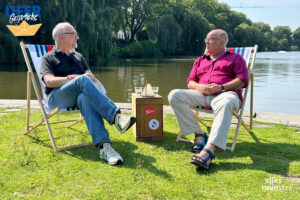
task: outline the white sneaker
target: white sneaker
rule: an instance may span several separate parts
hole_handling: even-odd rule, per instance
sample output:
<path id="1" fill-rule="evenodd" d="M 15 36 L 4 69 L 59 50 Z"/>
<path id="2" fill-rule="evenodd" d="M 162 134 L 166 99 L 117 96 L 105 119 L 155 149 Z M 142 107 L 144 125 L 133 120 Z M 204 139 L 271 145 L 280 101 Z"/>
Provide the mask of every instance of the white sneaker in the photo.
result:
<path id="1" fill-rule="evenodd" d="M 136 118 L 132 116 L 121 114 L 117 114 L 115 118 L 115 123 L 114 123 L 117 129 L 122 133 L 126 132 L 136 121 Z"/>
<path id="2" fill-rule="evenodd" d="M 119 153 L 116 152 L 112 147 L 110 143 L 104 143 L 103 146 L 103 148 L 100 148 L 99 152 L 101 160 L 102 159 L 103 159 L 107 160 L 109 165 L 119 165 L 123 163 L 123 160 Z"/>

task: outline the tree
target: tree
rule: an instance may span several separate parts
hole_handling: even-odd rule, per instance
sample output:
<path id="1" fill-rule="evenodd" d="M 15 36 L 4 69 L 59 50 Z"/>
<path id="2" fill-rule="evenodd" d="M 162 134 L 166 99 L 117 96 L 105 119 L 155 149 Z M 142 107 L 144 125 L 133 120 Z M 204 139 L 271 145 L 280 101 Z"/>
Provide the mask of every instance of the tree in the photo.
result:
<path id="1" fill-rule="evenodd" d="M 259 29 L 256 27 L 255 26 L 244 23 L 242 24 L 241 24 L 234 29 L 234 36 L 236 44 L 233 45 L 236 46 L 253 46 L 256 44 L 258 44 L 259 48 L 261 45 L 264 49 L 264 36 L 260 29 Z"/>
<path id="2" fill-rule="evenodd" d="M 207 34 L 210 30 L 210 27 L 208 21 L 198 12 L 186 12 L 184 16 L 183 22 L 184 23 L 180 24 L 182 31 L 181 35 L 180 44 L 186 56 L 187 55 L 197 55 L 201 54 L 204 50 L 205 49 L 205 45 L 204 40 Z"/>
<path id="3" fill-rule="evenodd" d="M 198 55 L 202 53 L 205 47 L 204 39 L 210 30 L 216 28 L 224 29 L 227 33 L 229 37 L 229 41 L 228 46 L 251 46 L 258 43 L 260 51 L 300 49 L 300 27 L 292 33 L 288 26 L 281 26 L 275 27 L 272 31 L 269 25 L 262 22 L 253 22 L 243 13 L 234 11 L 226 4 L 220 3 L 216 0 L 75 0 L 46 0 L 42 1 L 38 0 L 32 0 L 29 5 L 39 5 L 41 8 L 41 17 L 34 23 L 42 23 L 42 26 L 35 36 L 19 38 L 13 36 L 9 31 L 5 25 L 9 24 L 8 19 L 4 12 L 0 12 L 0 40 L 1 46 L 0 53 L 2 57 L 0 64 L 15 64 L 24 63 L 23 57 L 19 45 L 19 41 L 22 40 L 26 43 L 45 44 L 53 44 L 52 34 L 52 30 L 57 23 L 67 21 L 74 25 L 80 37 L 79 44 L 79 51 L 85 56 L 89 63 L 97 62 L 98 58 L 107 58 L 111 55 L 112 41 L 113 33 L 117 33 L 120 28 L 124 31 L 127 41 L 123 41 L 123 46 L 127 46 L 135 40 L 135 35 L 139 41 L 147 40 L 140 44 L 150 47 L 158 47 L 163 51 L 165 55 Z M 8 0 L 0 1 L 0 7 L 4 8 L 8 5 L 27 5 L 28 1 Z"/>
<path id="4" fill-rule="evenodd" d="M 251 20 L 248 19 L 245 14 L 231 10 L 228 4 L 222 3 L 220 3 L 216 0 L 190 0 L 192 10 L 200 12 L 210 25 L 211 30 L 212 29 L 222 29 L 226 31 L 230 40 L 229 41 L 228 45 L 232 46 L 236 46 L 237 43 L 241 43 L 234 36 L 234 32 L 235 28 L 241 24 L 246 24 L 250 25 L 252 24 Z"/>
<path id="5" fill-rule="evenodd" d="M 286 26 L 276 26 L 273 30 L 273 37 L 276 39 L 272 41 L 278 40 L 277 41 L 278 45 L 276 50 L 282 50 L 289 51 L 292 43 L 292 33 L 290 27 Z"/>
<path id="6" fill-rule="evenodd" d="M 296 29 L 293 33 L 293 43 L 297 48 L 297 50 L 300 50 L 300 27 Z"/>
<path id="7" fill-rule="evenodd" d="M 260 51 L 264 51 L 271 50 L 272 48 L 271 44 L 272 42 L 272 31 L 269 25 L 262 22 L 256 22 L 251 25 L 258 30 L 256 31 L 259 31 L 259 35 L 256 35 Z"/>
<path id="8" fill-rule="evenodd" d="M 226 29 L 223 29 L 227 32 L 229 39 L 228 46 L 237 46 L 236 44 L 240 43 L 239 42 L 234 36 L 234 29 L 238 26 L 243 23 L 246 24 L 250 25 L 251 23 L 251 22 L 246 16 L 246 15 L 240 12 L 235 11 L 231 11 L 229 15 L 229 19 L 228 20 L 230 21 L 229 25 L 226 26 Z M 225 21 L 224 23 L 226 23 Z"/>
<path id="9" fill-rule="evenodd" d="M 121 0 L 120 3 L 119 7 L 121 15 L 122 16 L 124 21 L 122 26 L 121 26 L 125 35 L 125 39 L 131 41 L 129 42 L 133 42 L 136 34 L 145 26 L 146 22 L 150 20 L 155 14 L 156 9 L 153 9 L 157 6 L 161 5 L 161 1 L 157 0 Z"/>
<path id="10" fill-rule="evenodd" d="M 158 47 L 163 51 L 164 55 L 168 56 L 175 53 L 177 44 L 179 40 L 181 29 L 180 31 L 180 27 L 175 20 L 175 18 L 171 15 L 164 15 L 158 20 L 154 23 L 152 23 L 152 26 L 155 26 L 151 28 L 151 26 L 149 23 L 149 31 L 153 30 L 154 31 L 155 39 L 157 42 Z"/>
<path id="11" fill-rule="evenodd" d="M 46 1 L 32 0 L 29 5 L 39 5 L 41 8 L 41 17 L 34 23 L 41 23 L 43 24 L 40 29 L 34 37 L 18 38 L 12 36 L 4 25 L 0 27 L 0 42 L 3 41 L 5 47 L 10 50 L 5 54 L 6 56 L 5 62 L 14 63 L 24 63 L 19 46 L 19 39 L 23 39 L 25 43 L 46 44 L 53 44 L 52 34 L 52 30 L 57 23 L 68 21 L 74 26 L 80 36 L 79 45 L 79 51 L 86 57 L 87 61 L 97 62 L 97 58 L 106 58 L 110 55 L 110 51 L 112 42 L 112 36 L 111 26 L 113 18 L 118 11 L 117 10 L 118 0 L 61 0 L 59 1 L 45 0 Z M 5 8 L 6 5 L 27 5 L 28 1 L 21 1 L 10 0 L 9 2 L 1 1 L 1 7 Z M 4 24 L 8 24 L 8 19 L 2 11 L 0 14 L 0 21 Z"/>
<path id="12" fill-rule="evenodd" d="M 143 31 L 138 32 L 136 35 L 138 41 L 148 40 L 148 34 L 146 30 L 141 30 Z"/>

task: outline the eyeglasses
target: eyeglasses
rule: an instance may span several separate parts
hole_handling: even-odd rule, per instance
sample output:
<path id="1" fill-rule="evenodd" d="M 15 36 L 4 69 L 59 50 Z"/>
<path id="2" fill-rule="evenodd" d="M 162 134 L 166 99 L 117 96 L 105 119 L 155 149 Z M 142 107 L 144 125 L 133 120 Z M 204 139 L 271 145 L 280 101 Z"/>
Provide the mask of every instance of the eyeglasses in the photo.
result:
<path id="1" fill-rule="evenodd" d="M 78 36 L 77 32 L 66 32 L 62 34 L 70 34 L 74 36 L 75 37 L 77 37 Z"/>
<path id="2" fill-rule="evenodd" d="M 207 38 L 203 41 L 206 43 L 208 43 L 210 41 L 217 40 L 221 38 L 208 38 L 207 40 Z"/>

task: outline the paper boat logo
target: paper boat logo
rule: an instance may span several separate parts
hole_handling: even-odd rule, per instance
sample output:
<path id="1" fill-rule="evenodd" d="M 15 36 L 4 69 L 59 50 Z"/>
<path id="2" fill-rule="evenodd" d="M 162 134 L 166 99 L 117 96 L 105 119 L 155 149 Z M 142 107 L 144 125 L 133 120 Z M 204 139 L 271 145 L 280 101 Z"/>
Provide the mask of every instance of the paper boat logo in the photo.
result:
<path id="1" fill-rule="evenodd" d="M 7 25 L 8 29 L 12 32 L 14 36 L 34 36 L 38 30 L 41 26 L 42 24 L 29 25 L 25 20 L 19 25 Z"/>

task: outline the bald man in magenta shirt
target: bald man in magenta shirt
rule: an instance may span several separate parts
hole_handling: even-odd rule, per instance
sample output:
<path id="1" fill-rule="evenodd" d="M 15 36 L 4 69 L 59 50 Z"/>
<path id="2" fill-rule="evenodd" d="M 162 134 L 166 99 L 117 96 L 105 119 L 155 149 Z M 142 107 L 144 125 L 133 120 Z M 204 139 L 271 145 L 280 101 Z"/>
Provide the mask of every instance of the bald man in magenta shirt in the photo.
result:
<path id="1" fill-rule="evenodd" d="M 191 150 L 200 154 L 192 157 L 191 163 L 207 170 L 214 156 L 214 150 L 217 149 L 223 151 L 226 149 L 226 144 L 233 110 L 238 110 L 243 100 L 242 95 L 242 88 L 248 86 L 248 72 L 246 63 L 242 57 L 238 54 L 225 51 L 228 40 L 227 34 L 224 30 L 216 29 L 208 33 L 205 40 L 206 46 L 206 50 L 205 54 L 197 59 L 194 63 L 193 67 L 187 80 L 188 89 L 175 89 L 171 91 L 168 97 L 170 104 L 173 109 L 177 119 L 178 123 L 183 135 L 195 134 L 195 142 Z M 215 116 L 209 138 L 201 129 L 199 125 L 196 121 L 193 113 L 190 109 L 197 106 L 211 106 Z"/>

